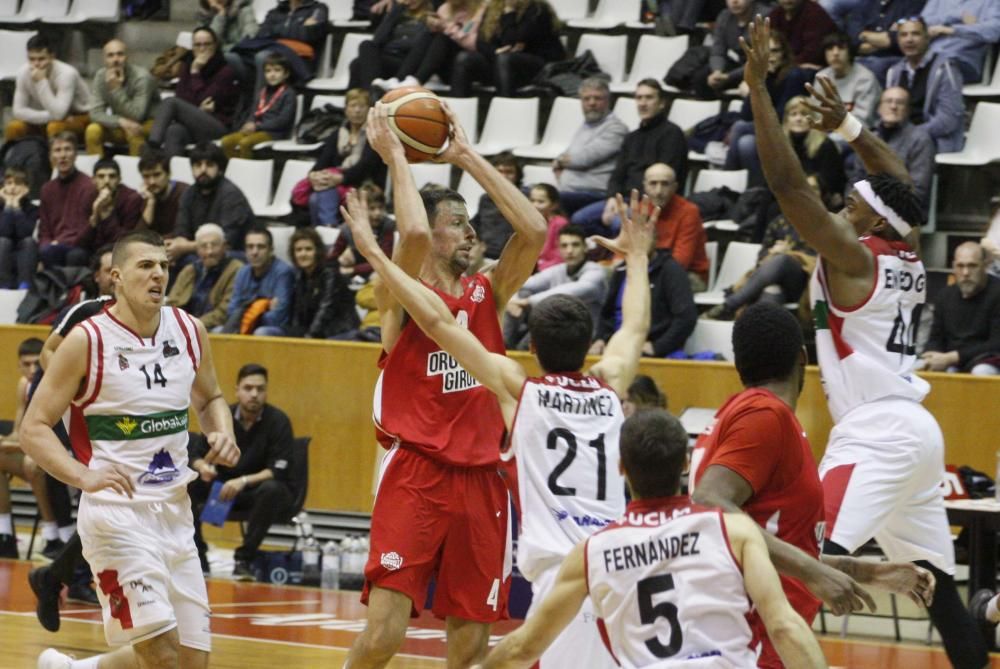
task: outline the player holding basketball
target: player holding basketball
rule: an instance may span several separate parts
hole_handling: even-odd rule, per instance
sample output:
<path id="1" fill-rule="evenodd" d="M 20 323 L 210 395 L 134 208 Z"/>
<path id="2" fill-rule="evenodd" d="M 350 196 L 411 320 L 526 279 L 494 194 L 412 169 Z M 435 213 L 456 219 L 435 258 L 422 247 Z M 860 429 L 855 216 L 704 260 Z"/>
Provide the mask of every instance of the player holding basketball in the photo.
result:
<path id="1" fill-rule="evenodd" d="M 810 284 L 820 369 L 834 425 L 820 469 L 826 508 L 824 553 L 841 555 L 853 552 L 874 536 L 892 561 L 913 561 L 932 572 L 937 581 L 929 614 L 942 637 L 950 662 L 960 669 L 982 669 L 988 662 L 985 646 L 955 588 L 953 546 L 939 485 L 943 475 L 943 436 L 933 416 L 920 405 L 930 386 L 914 374 L 916 333 L 921 308 L 926 298 L 926 270 L 914 249 L 923 213 L 904 166 L 891 150 L 846 111 L 830 81 L 821 78 L 822 91 L 809 89 L 820 103 L 812 107 L 823 130 L 841 133 L 861 159 L 871 176 L 855 185 L 841 214 L 830 214 L 810 186 L 774 110 L 766 86 L 770 23 L 757 19 L 750 28 L 751 44 L 743 44 L 748 60 L 745 75 L 754 114 L 757 146 L 765 176 L 786 218 L 821 257 Z"/>
<path id="2" fill-rule="evenodd" d="M 534 606 L 550 591 L 561 562 L 577 544 L 621 516 L 625 509 L 625 482 L 615 466 L 623 414 L 620 400 L 634 377 L 649 328 L 650 302 L 648 259 L 654 240 L 652 221 L 657 220 L 659 209 L 633 191 L 630 212 L 617 200 L 623 233 L 614 241 L 598 238 L 601 244 L 625 257 L 627 276 L 622 302 L 622 325 L 609 342 L 600 361 L 585 375 L 580 372 L 592 339 L 593 323 L 588 308 L 575 296 L 553 296 L 533 308 L 529 326 L 535 354 L 545 374 L 530 378 L 520 363 L 490 350 L 454 318 L 445 302 L 390 261 L 379 248 L 369 224 L 364 203 L 354 194 L 348 197 L 349 211 L 343 213 L 360 249 L 415 323 L 465 370 L 495 394 L 511 437 L 506 457 L 516 457 L 522 521 L 518 545 L 518 566 L 532 585 Z M 616 667 L 616 663 L 603 647 L 589 602 L 542 659 L 541 667 Z M 420 216 L 419 209 L 399 215 Z"/>
<path id="3" fill-rule="evenodd" d="M 53 476 L 83 491 L 77 524 L 85 556 L 95 572 L 108 644 L 125 647 L 101 656 L 77 661 L 51 648 L 39 656 L 38 669 L 207 668 L 211 643 L 207 594 L 193 538 L 191 509 L 186 487 L 195 474 L 187 467 L 188 411 L 192 403 L 210 444 L 210 460 L 234 465 L 240 455 L 233 436 L 232 418 L 217 382 L 203 324 L 177 309 L 163 306 L 168 262 L 162 239 L 153 232 L 143 231 L 128 234 L 115 245 L 111 269 L 117 301 L 71 331 L 54 355 L 26 415 L 20 434 L 23 448 Z M 52 429 L 71 404 L 80 407 L 85 418 L 92 454 L 87 466 L 70 457 Z"/>
<path id="4" fill-rule="evenodd" d="M 611 651 L 623 668 L 705 667 L 750 669 L 756 665 L 747 618 L 752 602 L 786 665 L 800 669 L 814 669 L 828 666 L 812 632 L 787 602 L 758 527 L 745 515 L 699 506 L 678 495 L 680 474 L 686 462 L 687 436 L 677 420 L 661 409 L 652 409 L 630 416 L 621 432 L 621 464 L 633 498 L 624 517 L 576 546 L 562 565 L 552 591 L 518 630 L 506 636 L 490 653 L 481 669 L 526 669 L 572 619 L 588 596 L 605 626 Z"/>
<path id="5" fill-rule="evenodd" d="M 376 289 L 384 352 L 374 402 L 374 419 L 382 444 L 391 450 L 384 456 L 372 518 L 371 545 L 362 600 L 369 605 L 366 627 L 350 651 L 346 666 L 356 669 L 385 666 L 403 642 L 409 617 L 422 609 L 431 577 L 437 575 L 433 612 L 446 620 L 449 667 L 465 667 L 486 654 L 490 624 L 505 617 L 510 570 L 509 493 L 497 466 L 505 426 L 495 397 L 410 321 L 399 302 L 381 285 Z M 448 109 L 452 131 L 449 146 L 438 158 L 467 172 L 479 182 L 515 230 L 497 263 L 486 273 L 463 278 L 475 237 L 462 196 L 452 190 L 430 191 L 423 196 L 417 191 L 399 139 L 388 127 L 385 106 L 376 103 L 366 126 L 368 141 L 388 165 L 393 185 L 399 240 L 392 257 L 408 276 L 421 278 L 490 352 L 505 353 L 499 318 L 507 302 L 533 270 L 546 236 L 546 222 L 523 194 L 471 148 L 458 121 Z"/>

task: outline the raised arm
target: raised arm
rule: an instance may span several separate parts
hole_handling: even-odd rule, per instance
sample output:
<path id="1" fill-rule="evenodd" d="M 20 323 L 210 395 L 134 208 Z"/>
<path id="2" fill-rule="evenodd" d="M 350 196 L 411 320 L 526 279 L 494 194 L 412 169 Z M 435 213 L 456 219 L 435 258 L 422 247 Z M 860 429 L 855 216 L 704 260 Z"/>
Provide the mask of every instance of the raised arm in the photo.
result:
<path id="1" fill-rule="evenodd" d="M 600 361 L 591 368 L 591 373 L 605 380 L 620 397 L 624 397 L 635 375 L 648 334 L 650 323 L 651 299 L 648 275 L 649 252 L 654 240 L 653 228 L 660 211 L 646 195 L 640 202 L 638 191 L 633 189 L 630 199 L 630 208 L 626 209 L 622 195 L 617 196 L 618 215 L 622 223 L 620 235 L 614 241 L 601 237 L 593 238 L 602 246 L 625 256 L 626 270 L 625 288 L 622 300 L 622 325 L 609 340 Z"/>
<path id="2" fill-rule="evenodd" d="M 492 353 L 466 328 L 459 325 L 448 308 L 438 295 L 404 271 L 387 257 L 375 238 L 368 219 L 365 195 L 352 192 L 347 197 L 348 206 L 340 208 L 344 219 L 350 227 L 358 249 L 369 261 L 381 280 L 381 287 L 390 292 L 397 302 L 427 335 L 455 358 L 462 367 L 497 396 L 508 428 L 512 422 L 525 373 L 519 364 L 505 356 Z"/>
<path id="3" fill-rule="evenodd" d="M 503 250 L 495 266 L 489 271 L 498 313 L 502 313 L 508 300 L 514 296 L 534 270 L 543 247 L 547 231 L 547 222 L 518 188 L 503 176 L 487 161 L 472 149 L 456 115 L 445 105 L 452 129 L 449 145 L 440 156 L 441 160 L 452 164 L 468 173 L 485 189 L 486 193 L 497 206 L 504 219 L 510 223 L 514 231 Z"/>

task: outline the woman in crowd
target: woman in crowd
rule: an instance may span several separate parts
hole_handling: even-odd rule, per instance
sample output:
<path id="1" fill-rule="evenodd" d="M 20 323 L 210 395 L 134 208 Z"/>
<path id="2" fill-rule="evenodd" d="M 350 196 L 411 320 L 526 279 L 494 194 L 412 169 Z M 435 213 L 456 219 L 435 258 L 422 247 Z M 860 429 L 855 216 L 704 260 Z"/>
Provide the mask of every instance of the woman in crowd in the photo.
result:
<path id="1" fill-rule="evenodd" d="M 548 223 L 546 239 L 537 263 L 537 270 L 540 271 L 563 261 L 559 251 L 559 233 L 569 222 L 561 210 L 559 192 L 554 186 L 546 183 L 540 183 L 532 186 L 528 198 Z"/>
<path id="2" fill-rule="evenodd" d="M 428 31 L 428 22 L 437 16 L 433 11 L 433 6 L 429 0 L 397 0 L 396 4 L 388 12 L 379 24 L 371 39 L 360 43 L 358 56 L 350 64 L 350 88 L 370 88 L 375 79 L 394 76 L 406 58 Z"/>
<path id="3" fill-rule="evenodd" d="M 206 25 L 214 30 L 220 41 L 220 48 L 227 62 L 239 76 L 245 75 L 240 57 L 230 50 L 243 39 L 254 36 L 258 31 L 258 26 L 252 0 L 199 0 L 199 8 L 196 14 L 197 25 Z"/>
<path id="4" fill-rule="evenodd" d="M 354 307 L 354 296 L 345 277 L 341 276 L 334 264 L 325 262 L 325 248 L 319 235 L 314 228 L 298 228 L 293 234 L 289 243 L 289 253 L 296 271 L 292 311 L 288 332 L 289 336 L 325 339 L 357 327 L 359 319 Z"/>

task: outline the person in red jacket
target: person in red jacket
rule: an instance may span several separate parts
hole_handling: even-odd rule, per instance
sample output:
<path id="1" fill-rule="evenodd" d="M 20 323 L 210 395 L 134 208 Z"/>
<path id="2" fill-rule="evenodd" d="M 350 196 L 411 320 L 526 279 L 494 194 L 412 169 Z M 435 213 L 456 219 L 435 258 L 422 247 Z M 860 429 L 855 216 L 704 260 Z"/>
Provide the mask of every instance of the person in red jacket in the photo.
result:
<path id="1" fill-rule="evenodd" d="M 53 137 L 50 144 L 49 157 L 56 176 L 41 187 L 39 218 L 39 237 L 40 259 L 46 268 L 61 266 L 85 266 L 89 258 L 86 238 L 91 230 L 88 219 L 97 193 L 91 178 L 75 168 L 77 137 L 72 131 L 64 131 Z"/>
<path id="2" fill-rule="evenodd" d="M 673 257 L 689 275 L 692 292 L 706 291 L 709 263 L 705 247 L 707 239 L 700 213 L 697 206 L 677 194 L 678 182 L 674 170 L 664 163 L 655 163 L 645 170 L 642 190 L 662 210 L 656 225 L 656 249 L 670 249 Z"/>

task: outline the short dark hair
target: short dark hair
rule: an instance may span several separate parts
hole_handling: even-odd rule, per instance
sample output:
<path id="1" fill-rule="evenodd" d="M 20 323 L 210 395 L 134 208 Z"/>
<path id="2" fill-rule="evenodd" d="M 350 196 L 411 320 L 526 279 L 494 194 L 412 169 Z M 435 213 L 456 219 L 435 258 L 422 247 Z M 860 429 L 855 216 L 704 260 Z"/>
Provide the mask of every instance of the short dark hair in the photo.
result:
<path id="1" fill-rule="evenodd" d="M 424 189 L 420 191 L 421 197 L 429 223 L 432 228 L 437 212 L 438 208 L 441 202 L 450 201 L 457 202 L 465 205 L 467 204 L 463 196 L 453 189 L 447 188 L 439 189 Z"/>
<path id="2" fill-rule="evenodd" d="M 289 241 L 288 252 L 294 266 L 295 260 L 294 247 L 297 242 L 303 240 L 307 240 L 312 242 L 316 251 L 316 261 L 318 266 L 322 265 L 325 254 L 325 246 L 322 239 L 316 229 L 310 226 L 304 226 L 296 229 L 291 236 Z"/>
<path id="3" fill-rule="evenodd" d="M 92 272 L 96 272 L 100 269 L 101 263 L 101 259 L 105 254 L 110 253 L 114 254 L 115 243 L 106 243 L 97 249 L 91 256 L 89 266 Z"/>
<path id="4" fill-rule="evenodd" d="M 558 237 L 565 236 L 574 236 L 580 238 L 585 243 L 587 238 L 587 234 L 583 227 L 572 223 L 566 225 L 558 231 Z"/>
<path id="5" fill-rule="evenodd" d="M 54 53 L 51 43 L 47 36 L 42 33 L 37 33 L 28 40 L 26 44 L 26 51 L 38 51 L 45 50 L 51 53 Z"/>
<path id="6" fill-rule="evenodd" d="M 142 151 L 138 163 L 138 169 L 140 173 L 153 170 L 158 166 L 162 168 L 167 174 L 170 174 L 170 156 L 160 149 L 152 147 L 147 145 Z"/>
<path id="7" fill-rule="evenodd" d="M 919 197 L 910 185 L 887 173 L 869 174 L 866 178 L 876 195 L 908 224 L 915 228 L 924 224 L 925 216 Z"/>
<path id="8" fill-rule="evenodd" d="M 124 262 L 128 255 L 127 252 L 129 246 L 140 243 L 158 247 L 165 247 L 163 238 L 155 231 L 148 229 L 134 230 L 126 234 L 115 243 L 112 252 L 112 264 L 119 266 Z M 99 261 L 100 256 L 97 256 Z"/>
<path id="9" fill-rule="evenodd" d="M 523 178 L 523 167 L 517 157 L 511 151 L 505 151 L 496 155 L 490 159 L 490 163 L 495 167 L 508 166 L 513 167 L 516 173 L 516 183 L 520 184 Z"/>
<path id="10" fill-rule="evenodd" d="M 678 493 L 680 486 L 680 478 L 686 462 L 688 437 L 679 420 L 663 409 L 648 409 L 634 414 L 625 421 L 620 436 L 620 454 L 623 467 L 633 496 L 637 498 L 649 498 L 670 496 Z"/>
<path id="11" fill-rule="evenodd" d="M 246 377 L 252 375 L 262 375 L 267 381 L 268 377 L 268 372 L 265 367 L 257 363 L 249 363 L 244 365 L 239 369 L 237 377 L 237 384 Z"/>
<path id="12" fill-rule="evenodd" d="M 206 32 L 210 34 L 216 46 L 218 46 L 220 42 L 218 34 L 211 27 L 207 25 L 200 25 L 202 26 L 195 27 L 192 32 L 192 38 L 199 32 Z"/>
<path id="13" fill-rule="evenodd" d="M 628 387 L 626 394 L 628 400 L 632 402 L 639 408 L 645 409 L 650 408 L 656 408 L 667 409 L 668 405 L 667 397 L 662 392 L 654 380 L 650 376 L 640 374 L 635 376 L 634 380 Z"/>
<path id="14" fill-rule="evenodd" d="M 268 65 L 275 65 L 284 69 L 287 75 L 291 75 L 291 66 L 287 57 L 281 53 L 276 51 L 271 51 L 265 58 L 263 65 L 266 67 Z"/>
<path id="15" fill-rule="evenodd" d="M 32 337 L 24 340 L 19 344 L 17 353 L 18 357 L 33 355 L 40 355 L 45 343 L 39 338 Z"/>
<path id="16" fill-rule="evenodd" d="M 546 372 L 575 372 L 581 369 L 590 346 L 594 328 L 593 319 L 589 310 L 579 298 L 567 295 L 551 295 L 532 307 L 528 319 L 528 327 L 539 363 Z"/>
<path id="17" fill-rule="evenodd" d="M 274 242 L 272 233 L 268 230 L 266 226 L 262 224 L 252 224 L 246 231 L 244 235 L 244 241 L 249 235 L 253 234 L 262 235 L 266 237 L 268 241 L 268 245 L 272 250 L 274 247 Z"/>
<path id="18" fill-rule="evenodd" d="M 67 130 L 63 130 L 49 138 L 49 149 L 51 150 L 56 142 L 62 142 L 71 144 L 76 152 L 78 139 L 76 135 L 71 131 Z"/>
<path id="19" fill-rule="evenodd" d="M 11 166 L 6 166 L 3 170 L 3 178 L 5 179 L 9 177 L 23 181 L 26 184 L 30 184 L 30 179 L 27 171 L 21 167 Z"/>
<path id="20" fill-rule="evenodd" d="M 121 174 L 120 167 L 114 158 L 102 158 L 95 162 L 93 169 L 95 176 L 97 172 L 102 169 L 112 169 L 120 178 Z"/>
<path id="21" fill-rule="evenodd" d="M 751 387 L 771 381 L 783 381 L 792 374 L 799 359 L 803 343 L 802 329 L 797 319 L 784 307 L 770 302 L 758 302 L 746 308 L 734 323 L 732 337 L 736 369 L 744 386 Z"/>
<path id="22" fill-rule="evenodd" d="M 855 58 L 856 52 L 855 47 L 847 34 L 841 31 L 826 34 L 822 40 L 822 46 L 824 53 L 829 49 L 833 47 L 841 47 L 848 51 L 849 62 L 853 63 Z"/>
<path id="23" fill-rule="evenodd" d="M 665 97 L 665 93 L 663 88 L 658 80 L 652 77 L 648 77 L 640 80 L 636 85 L 636 89 L 641 86 L 649 87 L 656 90 L 660 100 L 663 101 Z"/>
<path id="24" fill-rule="evenodd" d="M 539 189 L 545 192 L 546 196 L 554 205 L 553 210 L 555 214 L 561 214 L 562 212 L 560 193 L 556 187 L 548 183 L 540 182 L 532 185 L 530 190 Z"/>
<path id="25" fill-rule="evenodd" d="M 215 163 L 221 171 L 225 170 L 228 160 L 221 147 L 210 141 L 203 141 L 196 144 L 189 153 L 190 161 L 192 165 L 202 161 Z"/>

